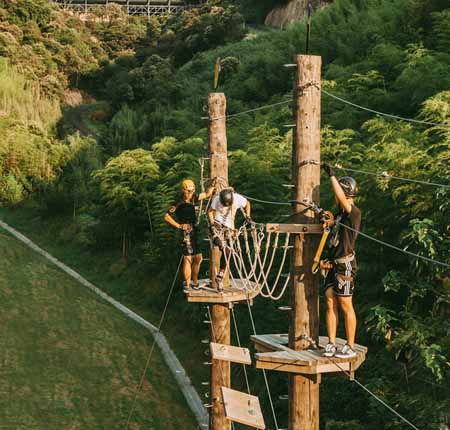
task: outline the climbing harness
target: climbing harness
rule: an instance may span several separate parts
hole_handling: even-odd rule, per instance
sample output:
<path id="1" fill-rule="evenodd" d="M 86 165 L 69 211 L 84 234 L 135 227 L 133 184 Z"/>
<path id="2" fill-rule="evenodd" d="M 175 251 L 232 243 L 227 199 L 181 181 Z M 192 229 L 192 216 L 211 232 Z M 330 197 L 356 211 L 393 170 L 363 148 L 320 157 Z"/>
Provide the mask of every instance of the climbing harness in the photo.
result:
<path id="1" fill-rule="evenodd" d="M 193 231 L 193 227 L 191 224 L 190 227 L 188 230 L 183 230 L 183 243 L 185 244 L 186 250 L 188 253 L 188 255 L 190 255 L 194 252 L 192 240 Z"/>

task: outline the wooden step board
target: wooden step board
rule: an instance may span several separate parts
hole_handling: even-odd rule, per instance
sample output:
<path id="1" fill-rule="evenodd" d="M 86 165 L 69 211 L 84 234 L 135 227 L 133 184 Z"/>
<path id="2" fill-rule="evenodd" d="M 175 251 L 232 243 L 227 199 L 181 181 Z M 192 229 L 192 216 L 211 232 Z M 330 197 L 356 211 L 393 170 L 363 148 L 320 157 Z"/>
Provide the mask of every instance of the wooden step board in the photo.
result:
<path id="1" fill-rule="evenodd" d="M 246 348 L 237 347 L 235 346 L 227 345 L 211 342 L 210 347 L 212 359 L 214 359 L 239 363 L 250 365 L 251 361 L 250 351 Z"/>
<path id="2" fill-rule="evenodd" d="M 260 293 L 257 291 L 248 292 L 240 287 L 244 285 L 243 280 L 235 280 L 236 287 L 233 287 L 233 282 L 230 281 L 230 286 L 222 291 L 220 293 L 218 290 L 211 288 L 209 279 L 199 280 L 199 289 L 186 288 L 184 291 L 188 302 L 215 303 L 219 304 L 222 303 L 227 303 L 242 302 L 247 300 L 251 300 Z M 254 289 L 256 283 L 250 283 Z"/>
<path id="3" fill-rule="evenodd" d="M 222 396 L 224 404 L 225 414 L 227 419 L 252 427 L 260 429 L 265 429 L 265 424 L 258 397 L 247 394 L 225 387 L 221 387 Z"/>
<path id="4" fill-rule="evenodd" d="M 354 372 L 364 361 L 368 349 L 360 345 L 355 345 L 357 356 L 352 358 L 346 359 L 334 357 L 332 358 L 323 357 L 323 350 L 328 341 L 328 337 L 319 337 L 319 350 L 310 349 L 299 351 L 294 351 L 287 346 L 288 342 L 288 334 L 251 335 L 251 340 L 253 341 L 258 352 L 256 355 L 256 368 L 275 370 L 284 372 L 313 375 L 328 373 L 346 372 L 351 378 Z M 346 343 L 345 339 L 336 338 L 336 345 L 339 351 Z"/>

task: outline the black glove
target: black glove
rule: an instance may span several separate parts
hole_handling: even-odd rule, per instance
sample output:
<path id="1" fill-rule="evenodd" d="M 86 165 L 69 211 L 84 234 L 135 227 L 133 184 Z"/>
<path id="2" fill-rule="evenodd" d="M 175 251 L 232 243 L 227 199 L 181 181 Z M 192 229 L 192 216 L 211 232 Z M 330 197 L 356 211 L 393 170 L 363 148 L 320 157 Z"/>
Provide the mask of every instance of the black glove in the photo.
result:
<path id="1" fill-rule="evenodd" d="M 215 232 L 214 231 L 214 227 L 213 225 L 209 225 L 209 234 L 212 238 L 213 237 Z"/>
<path id="2" fill-rule="evenodd" d="M 324 163 L 321 166 L 323 170 L 327 173 L 329 177 L 336 176 L 335 172 L 332 166 L 328 164 Z"/>
<path id="3" fill-rule="evenodd" d="M 214 223 L 209 225 L 209 231 L 211 236 L 213 237 L 217 236 L 218 232 L 221 228 L 221 225 L 219 223 L 215 222 Z"/>

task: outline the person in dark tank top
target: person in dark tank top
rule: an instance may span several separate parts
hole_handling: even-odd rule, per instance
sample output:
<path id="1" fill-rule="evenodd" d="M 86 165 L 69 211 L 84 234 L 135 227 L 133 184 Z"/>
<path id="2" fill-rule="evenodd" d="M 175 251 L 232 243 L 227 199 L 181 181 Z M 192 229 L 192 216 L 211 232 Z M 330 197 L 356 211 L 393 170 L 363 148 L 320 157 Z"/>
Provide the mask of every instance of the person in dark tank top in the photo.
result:
<path id="1" fill-rule="evenodd" d="M 354 348 L 357 321 L 352 299 L 354 290 L 357 267 L 355 248 L 356 241 L 361 223 L 361 212 L 354 202 L 358 189 L 357 184 L 354 178 L 347 176 L 337 179 L 333 168 L 327 164 L 322 164 L 323 170 L 328 174 L 339 210 L 335 215 L 335 219 L 329 243 L 330 249 L 330 260 L 321 261 L 321 267 L 327 274 L 325 280 L 326 312 L 326 322 L 329 340 L 323 355 L 327 357 L 351 358 L 357 355 Z M 336 334 L 339 316 L 338 311 L 339 307 L 343 313 L 347 338 L 347 342 L 340 352 L 336 350 Z"/>
<path id="2" fill-rule="evenodd" d="M 207 191 L 196 195 L 195 188 L 195 183 L 189 179 L 182 180 L 181 189 L 182 193 L 180 197 L 168 210 L 164 218 L 167 223 L 173 227 L 181 230 L 181 242 L 183 257 L 183 262 L 182 271 L 184 280 L 183 287 L 198 289 L 199 287 L 198 277 L 201 263 L 203 258 L 199 245 L 199 235 L 196 223 L 196 206 L 198 202 L 211 196 L 214 191 L 214 187 L 209 187 Z"/>

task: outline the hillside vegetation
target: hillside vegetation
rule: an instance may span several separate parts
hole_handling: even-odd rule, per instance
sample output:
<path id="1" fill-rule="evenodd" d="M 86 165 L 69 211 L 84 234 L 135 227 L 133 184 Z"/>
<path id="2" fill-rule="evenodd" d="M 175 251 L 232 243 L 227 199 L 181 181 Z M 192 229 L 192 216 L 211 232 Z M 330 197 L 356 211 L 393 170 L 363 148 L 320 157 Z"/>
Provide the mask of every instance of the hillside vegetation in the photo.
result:
<path id="1" fill-rule="evenodd" d="M 68 135 L 46 126 L 44 135 L 54 151 L 52 174 L 42 180 L 30 180 L 27 163 L 8 168 L 11 155 L 4 156 L 2 178 L 23 178 L 22 192 L 16 199 L 4 191 L 0 196 L 3 203 L 16 203 L 25 200 L 32 213 L 29 219 L 56 226 L 54 237 L 59 243 L 100 260 L 105 254 L 111 257 L 109 277 L 138 273 L 152 279 L 151 293 L 146 282 L 110 287 L 150 312 L 158 312 L 178 259 L 179 239 L 162 219 L 184 177 L 200 178 L 199 158 L 206 156 L 207 123 L 202 118 L 207 94 L 212 90 L 215 59 L 221 58 L 220 90 L 227 94 L 229 114 L 291 98 L 293 71 L 282 66 L 305 49 L 305 23 L 295 23 L 285 30 L 248 29 L 240 12 L 257 7 L 253 1 L 230 2 L 217 0 L 208 2 L 201 10 L 145 21 L 129 19 L 112 9 L 109 20 L 83 23 L 52 9 L 50 16 L 38 12 L 50 6 L 20 2 L 26 13 L 39 15 L 41 31 L 50 31 L 53 15 L 72 37 L 71 47 L 83 46 L 82 51 L 95 57 L 78 69 L 64 69 L 65 83 L 96 96 L 104 106 L 96 117 L 104 125 L 97 140 Z M 450 203 L 450 73 L 450 10 L 447 0 L 338 0 L 313 15 L 310 52 L 323 57 L 323 89 L 350 102 L 380 111 L 443 125 L 427 126 L 377 116 L 322 94 L 322 160 L 358 171 L 388 173 L 395 176 L 442 184 L 436 187 L 354 172 L 361 189 L 357 203 L 363 214 L 363 232 L 413 252 L 446 263 L 442 266 L 415 259 L 362 238 L 358 240 L 359 279 L 355 297 L 359 320 L 358 342 L 369 346 L 368 359 L 358 374 L 362 381 L 421 428 L 438 427 L 448 420 L 450 277 L 448 268 Z M 289 201 L 289 191 L 281 185 L 290 183 L 292 133 L 281 126 L 292 122 L 291 105 L 285 105 L 231 118 L 227 122 L 231 183 L 239 191 L 264 200 Z M 321 416 L 323 429 L 398 430 L 403 424 L 347 382 L 330 378 L 322 386 Z M 177 318 L 170 319 L 171 335 L 182 320 L 187 332 L 183 340 L 196 346 L 202 314 L 192 306 L 183 306 L 181 297 L 177 304 Z M 284 332 L 288 322 L 272 302 L 258 300 L 255 309 L 259 331 Z M 280 220 L 288 211 L 282 207 L 253 204 L 254 218 L 259 221 Z M 330 210 L 334 203 L 326 177 L 322 177 L 321 204 Z M 16 9 L 3 6 L 2 21 L 23 29 L 25 21 L 16 23 Z M 285 376 L 272 374 L 275 395 L 286 393 Z M 286 404 L 277 400 L 276 409 L 282 423 L 287 417 Z M 249 321 L 241 316 L 242 338 L 248 339 Z M 199 374 L 195 359 L 183 357 L 194 373 Z M 11 66 L 21 65 L 16 56 L 5 53 Z M 260 393 L 261 379 L 255 379 L 255 388 Z M 196 351 L 197 363 L 202 360 L 202 351 Z M 260 396 L 264 407 L 268 406 L 266 397 Z M 32 42 L 33 51 L 42 45 Z M 18 44 L 27 45 L 25 37 Z"/>

